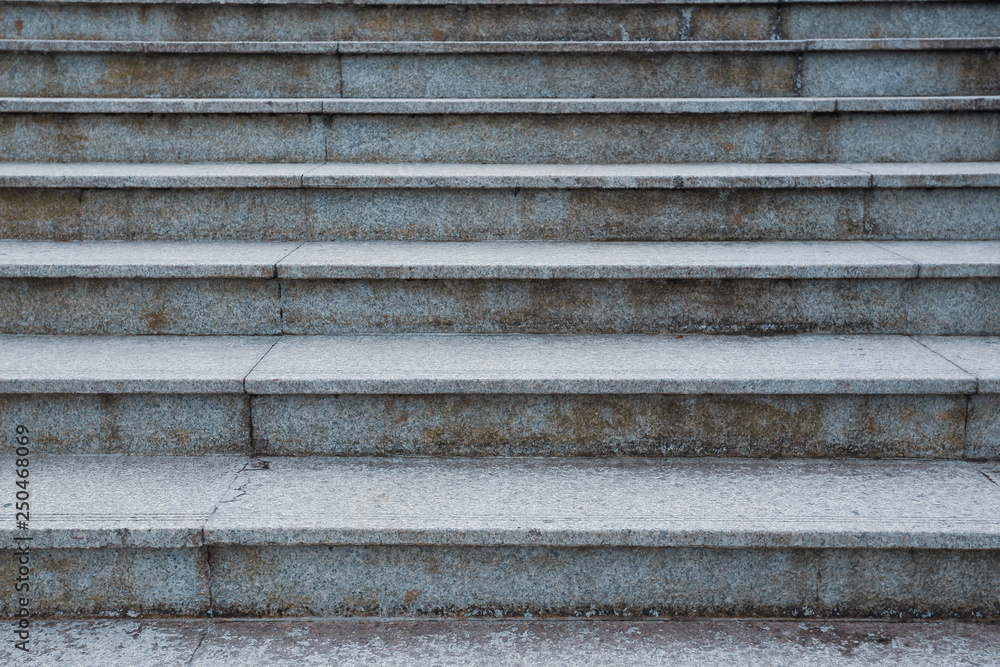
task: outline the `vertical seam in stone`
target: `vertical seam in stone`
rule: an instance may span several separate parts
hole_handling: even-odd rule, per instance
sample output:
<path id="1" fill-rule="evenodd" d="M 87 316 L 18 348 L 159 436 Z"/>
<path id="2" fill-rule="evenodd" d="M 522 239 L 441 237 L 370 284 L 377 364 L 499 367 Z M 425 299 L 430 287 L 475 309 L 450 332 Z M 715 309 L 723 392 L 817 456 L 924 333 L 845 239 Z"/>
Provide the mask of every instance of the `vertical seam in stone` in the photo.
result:
<path id="1" fill-rule="evenodd" d="M 865 241 L 869 244 L 891 254 L 906 260 L 916 266 L 916 272 L 914 276 L 906 280 L 906 293 L 904 298 L 903 311 L 903 329 L 901 333 L 908 335 L 915 333 L 911 329 L 911 308 L 917 287 L 917 281 L 922 278 L 922 265 L 918 261 L 901 254 L 883 246 L 877 241 Z"/>
<path id="2" fill-rule="evenodd" d="M 251 457 L 256 447 L 254 440 L 255 438 L 254 416 L 253 411 L 254 404 L 251 396 L 247 390 L 246 381 L 249 376 L 253 371 L 263 360 L 280 340 L 281 335 L 277 335 L 272 345 L 267 350 L 248 372 L 243 379 L 243 394 L 247 397 L 248 413 L 248 426 L 249 450 Z"/>
<path id="3" fill-rule="evenodd" d="M 968 439 L 968 430 L 970 418 L 972 396 L 968 394 L 964 395 L 965 401 L 965 407 L 963 427 L 962 438 L 963 450 L 962 454 L 963 458 L 968 459 L 969 444 Z"/>
<path id="4" fill-rule="evenodd" d="M 279 268 L 279 264 L 304 246 L 306 242 L 302 241 L 291 250 L 275 262 L 272 276 L 276 281 L 278 293 L 278 331 L 279 335 L 284 334 L 283 291 L 282 282 L 278 274 Z"/>
<path id="5" fill-rule="evenodd" d="M 214 616 L 215 608 L 213 585 L 212 547 L 207 542 L 206 530 L 208 523 L 218 510 L 222 503 L 234 500 L 228 498 L 234 489 L 234 485 L 240 480 L 241 474 L 249 470 L 253 461 L 252 456 L 246 458 L 242 467 L 236 471 L 223 493 L 214 505 L 213 509 L 205 519 L 201 531 L 201 537 L 202 547 L 205 551 L 205 557 L 208 579 L 208 617 Z M 244 487 L 249 483 L 249 479 L 235 489 L 243 491 L 240 495 L 245 494 Z"/>
<path id="6" fill-rule="evenodd" d="M 923 343 L 913 335 L 908 334 L 909 338 L 926 349 L 965 373 L 973 377 L 975 382 L 975 385 L 972 391 L 964 394 L 965 399 L 965 409 L 962 438 L 962 458 L 965 459 L 969 447 L 968 438 L 968 427 L 970 415 L 971 403 L 971 396 L 978 393 L 978 377 L 969 371 L 963 368 L 953 361 L 929 347 Z"/>

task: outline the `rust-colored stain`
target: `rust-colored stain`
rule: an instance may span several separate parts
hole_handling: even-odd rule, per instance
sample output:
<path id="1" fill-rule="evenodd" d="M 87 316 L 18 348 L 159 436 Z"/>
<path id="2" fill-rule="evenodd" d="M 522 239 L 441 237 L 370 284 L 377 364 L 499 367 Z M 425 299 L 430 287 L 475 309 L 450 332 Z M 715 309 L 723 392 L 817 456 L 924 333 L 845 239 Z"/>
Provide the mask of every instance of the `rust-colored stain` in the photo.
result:
<path id="1" fill-rule="evenodd" d="M 410 590 L 404 595 L 403 600 L 404 604 L 408 605 L 414 603 L 420 594 L 420 590 Z"/>
<path id="2" fill-rule="evenodd" d="M 881 28 L 879 24 L 874 24 L 869 34 L 869 38 L 877 38 L 880 36 Z"/>
<path id="3" fill-rule="evenodd" d="M 447 39 L 447 34 L 438 29 L 434 29 L 431 33 L 432 40 L 437 41 L 443 41 Z"/>
<path id="4" fill-rule="evenodd" d="M 730 219 L 733 223 L 737 225 L 741 225 L 744 221 L 744 217 L 742 213 L 740 213 L 730 217 Z"/>
<path id="5" fill-rule="evenodd" d="M 14 22 L 14 26 L 16 31 L 19 36 L 22 34 L 23 28 L 23 20 L 15 20 Z"/>
<path id="6" fill-rule="evenodd" d="M 732 151 L 734 147 L 732 143 L 726 142 L 723 146 L 723 150 L 727 153 L 731 152 Z"/>

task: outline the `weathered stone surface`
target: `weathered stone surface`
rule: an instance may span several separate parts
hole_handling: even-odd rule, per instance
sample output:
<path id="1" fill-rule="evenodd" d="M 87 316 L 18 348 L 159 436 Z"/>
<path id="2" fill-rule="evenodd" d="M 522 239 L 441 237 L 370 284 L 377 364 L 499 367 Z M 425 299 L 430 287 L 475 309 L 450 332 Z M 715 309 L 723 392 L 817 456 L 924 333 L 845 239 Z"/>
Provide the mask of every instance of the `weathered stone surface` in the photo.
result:
<path id="1" fill-rule="evenodd" d="M 154 663 L 166 667 L 211 667 L 237 664 L 265 664 L 283 667 L 311 662 L 353 666 L 375 664 L 398 666 L 420 663 L 512 667 L 525 664 L 581 667 L 594 664 L 644 665 L 665 664 L 685 666 L 752 664 L 831 666 L 889 663 L 933 667 L 943 664 L 988 664 L 1000 658 L 1000 629 L 993 623 L 931 622 L 725 620 L 649 621 L 487 619 L 450 621 L 349 619 L 242 620 L 238 619 L 172 620 L 37 620 L 32 623 L 32 651 L 38 662 L 115 667 Z M 11 642 L 0 645 L 0 655 L 16 658 Z"/>
<path id="2" fill-rule="evenodd" d="M 96 3 L 67 5 L 55 13 L 48 11 L 49 2 L 23 3 L 3 13 L 21 17 L 20 29 L 15 29 L 10 20 L 0 24 L 0 38 L 61 39 L 290 41 L 355 39 L 374 40 L 650 40 L 785 39 L 898 37 L 989 36 L 1000 34 L 1000 16 L 993 4 L 981 2 L 868 2 L 736 5 L 691 2 L 635 6 L 628 3 L 585 4 L 566 1 L 557 3 L 498 3 L 494 4 L 454 3 L 443 5 L 386 2 L 384 6 L 367 6 L 363 3 L 194 3 L 181 6 L 171 3 Z"/>
<path id="3" fill-rule="evenodd" d="M 163 549 L 110 547 L 102 549 L 38 549 L 31 552 L 32 584 L 31 613 L 37 617 L 54 616 L 118 616 L 122 617 L 149 616 L 205 616 L 210 608 L 209 569 L 204 548 L 167 548 Z M 0 559 L 0 574 L 12 582 L 16 578 L 17 562 L 9 550 L 4 550 Z M 0 598 L 0 615 L 9 619 L 14 613 L 14 590 Z"/>
<path id="4" fill-rule="evenodd" d="M 220 613 L 237 615 L 354 616 L 444 615 L 449 616 L 534 616 L 736 614 L 788 614 L 798 607 L 796 600 L 810 599 L 815 588 L 815 561 L 797 550 L 537 548 L 425 547 L 413 546 L 302 546 L 294 547 L 212 547 L 212 594 Z"/>
<path id="5" fill-rule="evenodd" d="M 126 618 L 122 619 L 52 620 L 32 620 L 28 654 L 16 649 L 13 642 L 4 642 L 0 647 L 0 659 L 11 665 L 21 661 L 28 665 L 55 664 L 76 665 L 82 667 L 124 667 L 143 664 L 155 664 L 164 667 L 187 667 L 199 643 L 204 639 L 207 629 L 205 620 L 179 619 L 134 620 Z"/>
<path id="6" fill-rule="evenodd" d="M 260 336 L 252 337 L 108 336 L 104 337 L 70 336 L 2 336 L 0 340 L 0 393 L 32 394 L 37 393 L 191 393 L 196 394 L 243 393 L 245 377 L 274 344 L 276 337 Z"/>
<path id="7" fill-rule="evenodd" d="M 340 87 L 340 66 L 337 55 L 320 55 L 220 53 L 209 54 L 131 53 L 77 53 L 65 52 L 75 43 L 69 42 L 53 53 L 0 51 L 0 87 L 23 96 L 98 97 L 338 97 Z M 102 42 L 90 42 L 100 47 Z"/>
<path id="8" fill-rule="evenodd" d="M 294 243 L 230 242 L 158 242 L 94 242 L 44 243 L 15 240 L 0 240 L 0 277 L 49 278 L 275 278 L 275 266 L 299 246 Z"/>
<path id="9" fill-rule="evenodd" d="M 997 58 L 985 51 L 807 53 L 801 57 L 791 53 L 716 53 L 626 54 L 606 53 L 597 58 L 568 54 L 352 55 L 342 58 L 343 97 L 728 97 L 783 96 L 984 95 L 997 94 Z"/>
<path id="10" fill-rule="evenodd" d="M 917 276 L 917 262 L 869 243 L 731 243 L 709 244 L 679 243 L 622 243 L 522 242 L 444 243 L 348 242 L 344 243 L 306 243 L 277 261 L 277 277 L 291 279 L 505 279 L 620 279 L 624 278 L 747 279 L 907 278 Z M 1000 265 L 1000 244 L 991 244 L 987 250 L 975 247 L 972 261 L 979 268 L 978 255 L 996 255 L 994 272 Z M 4 246 L 0 243 L 0 262 L 4 261 Z"/>
<path id="11" fill-rule="evenodd" d="M 958 278 L 981 277 L 994 278 L 1000 276 L 1000 242 L 985 241 L 973 244 L 968 244 L 952 241 L 937 241 L 935 242 L 879 242 L 877 246 L 919 263 L 919 276 L 930 278 Z"/>
<path id="12" fill-rule="evenodd" d="M 911 290 L 908 280 L 621 280 L 445 279 L 437 280 L 389 279 L 385 280 L 282 280 L 282 326 L 285 334 L 390 333 L 565 333 L 646 334 L 669 333 L 911 333 L 906 316 Z M 955 304 L 936 300 L 952 298 L 967 281 L 952 281 L 930 299 L 936 316 L 944 309 L 943 319 L 923 322 L 913 332 L 982 332 L 983 321 L 996 316 L 990 304 L 978 298 Z M 945 318 L 959 306 L 973 319 L 966 321 Z"/>
<path id="13" fill-rule="evenodd" d="M 254 450 L 264 455 L 290 456 L 313 455 L 522 456 L 678 456 L 825 457 L 891 458 L 896 457 L 960 458 L 965 448 L 966 396 L 823 396 L 515 395 L 346 395 L 332 396 L 274 395 L 253 397 Z M 996 442 L 987 435 L 974 437 L 971 424 L 995 416 L 987 409 L 970 422 L 970 457 Z"/>
<path id="14" fill-rule="evenodd" d="M 916 549 L 996 549 L 1000 542 L 1000 489 L 981 474 L 978 466 L 960 462 L 878 461 L 771 461 L 728 459 L 545 459 L 311 458 L 270 458 L 267 468 L 245 470 L 237 484 L 241 492 L 212 513 L 205 526 L 205 542 L 216 545 L 414 545 L 461 546 L 656 547 Z"/>
<path id="15" fill-rule="evenodd" d="M 966 456 L 970 458 L 1000 459 L 1000 396 L 993 394 L 971 396 L 969 401 L 966 431 Z M 1000 485 L 1000 474 L 992 478 Z"/>
<path id="16" fill-rule="evenodd" d="M 760 97 L 738 98 L 568 98 L 456 98 L 446 99 L 424 98 L 314 98 L 98 98 L 76 97 L 0 97 L 0 113 L 164 113 L 299 114 L 324 112 L 334 114 L 499 114 L 521 113 L 550 115 L 610 114 L 831 113 L 837 111 L 868 112 L 971 111 L 994 111 L 1000 108 L 1000 96 L 901 96 L 897 97 Z"/>
<path id="17" fill-rule="evenodd" d="M 224 335 L 270 335 L 281 333 L 279 289 L 276 281 L 223 279 L 105 279 L 0 278 L 0 291 L 7 305 L 0 311 L 0 333 L 13 334 L 135 335 L 140 334 Z"/>
<path id="18" fill-rule="evenodd" d="M 429 621 L 352 621 L 219 622 L 212 624 L 192 666 L 201 667 L 258 661 L 276 666 L 295 665 L 313 656 L 347 666 L 376 663 L 395 666 L 429 661 L 436 665 L 571 665 L 575 667 L 599 664 L 634 665 L 668 664 L 686 666 L 749 664 L 832 666 L 887 662 L 930 667 L 943 663 L 989 664 L 999 656 L 997 625 L 985 623 L 927 623 L 732 621 L 636 622 L 583 620 L 569 621 L 484 620 L 441 622 Z M 91 642 L 79 642 L 95 646 L 111 632 L 104 631 Z M 71 636 L 88 636 L 76 629 Z"/>
<path id="19" fill-rule="evenodd" d="M 92 162 L 193 162 L 215 161 L 299 163 L 322 160 L 325 156 L 323 119 L 319 116 L 296 114 L 270 115 L 266 114 L 233 116 L 214 114 L 191 115 L 179 114 L 147 115 L 61 114 L 2 114 L 0 118 L 0 147 L 6 159 L 17 161 Z"/>
<path id="20" fill-rule="evenodd" d="M 906 162 L 995 161 L 1000 159 L 1000 122 L 994 112 L 948 112 L 811 114 L 807 113 L 587 114 L 329 114 L 103 114 L 13 113 L 0 115 L 3 156 L 12 161 L 185 162 L 226 161 L 261 162 L 304 162 L 328 159 L 338 162 L 575 163 L 786 163 L 887 161 Z"/>
<path id="21" fill-rule="evenodd" d="M 232 394 L 208 395 L 158 394 L 154 395 L 130 394 L 96 395 L 92 394 L 0 394 L 0 416 L 6 423 L 29 427 L 33 453 L 41 454 L 130 454 L 155 455 L 229 455 L 250 453 L 250 407 L 248 397 Z"/>
<path id="22" fill-rule="evenodd" d="M 1000 279 L 986 279 L 952 280 L 920 279 L 914 281 L 912 294 L 908 300 L 907 328 L 910 333 L 993 336 L 1000 331 L 1000 311 L 996 307 L 1000 300 Z"/>
<path id="23" fill-rule="evenodd" d="M 0 233 L 9 238 L 48 240 L 105 239 L 191 240 L 195 239 L 288 240 L 423 240 L 440 241 L 512 239 L 719 241 L 723 240 L 1000 239 L 1000 189 L 960 188 L 869 190 L 780 189 L 634 190 L 568 189 L 341 189 L 319 190 L 233 189 L 0 189 Z"/>
<path id="24" fill-rule="evenodd" d="M 315 394 L 560 393 L 813 393 L 820 394 L 853 393 L 964 393 L 975 389 L 975 378 L 909 338 L 894 336 L 798 336 L 761 338 L 696 336 L 519 336 L 406 334 L 398 335 L 282 337 L 246 379 L 246 389 L 253 394 L 311 393 Z"/>
<path id="25" fill-rule="evenodd" d="M 959 367 L 974 375 L 977 379 L 978 392 L 991 394 L 1000 393 L 1000 338 L 993 336 L 975 336 L 969 337 L 951 336 L 949 337 L 918 337 L 921 343 Z"/>
<path id="26" fill-rule="evenodd" d="M 212 592 L 220 613 L 237 615 L 460 616 L 730 616 L 947 618 L 996 618 L 1000 613 L 996 600 L 996 569 L 1000 564 L 996 551 L 883 551 L 884 561 L 859 571 L 870 552 L 847 550 L 670 548 L 664 549 L 423 547 L 419 546 L 303 546 L 295 547 L 212 547 Z M 921 585 L 929 577 L 936 581 L 931 587 Z"/>
<path id="27" fill-rule="evenodd" d="M 1000 160 L 1000 143 L 989 139 L 1000 135 L 1000 123 L 994 113 L 926 113 L 905 114 L 861 113 L 820 115 L 802 114 L 765 114 L 593 115 L 569 116 L 535 115 L 420 115 L 403 118 L 385 115 L 332 115 L 326 139 L 329 159 L 344 162 L 356 162 L 569 163 L 700 163 L 847 162 L 864 161 L 915 162 L 990 161 Z"/>
<path id="28" fill-rule="evenodd" d="M 246 457 L 158 457 L 86 456 L 82 455 L 50 457 L 36 454 L 30 457 L 30 533 L 15 528 L 15 492 L 20 489 L 11 484 L 2 497 L 4 524 L 0 531 L 0 548 L 13 549 L 15 537 L 30 535 L 33 549 L 99 549 L 104 548 L 171 549 L 203 546 L 203 527 L 208 518 L 225 498 L 238 473 L 246 464 Z M 2 459 L 3 471 L 13 480 L 16 458 L 11 452 Z"/>

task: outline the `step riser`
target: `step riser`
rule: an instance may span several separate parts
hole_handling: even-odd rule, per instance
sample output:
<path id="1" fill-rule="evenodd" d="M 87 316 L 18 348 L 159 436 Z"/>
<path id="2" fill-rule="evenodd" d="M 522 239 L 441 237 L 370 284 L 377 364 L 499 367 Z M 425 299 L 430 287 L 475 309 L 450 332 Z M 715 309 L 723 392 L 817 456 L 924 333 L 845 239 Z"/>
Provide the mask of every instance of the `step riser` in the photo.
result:
<path id="1" fill-rule="evenodd" d="M 251 451 L 251 429 L 250 398 L 241 394 L 160 394 L 0 394 L 0 413 L 13 424 L 26 425 L 31 431 L 32 453 L 75 454 L 199 455 L 245 455 Z"/>
<path id="2" fill-rule="evenodd" d="M 33 552 L 33 615 L 276 616 L 482 616 L 489 617 L 602 616 L 646 617 L 701 616 L 928 618 L 997 618 L 1000 614 L 995 574 L 1000 565 L 996 551 L 913 550 L 646 548 L 560 548 L 384 546 L 378 547 L 333 546 L 261 547 L 216 546 L 211 548 L 42 550 Z M 4 552 L 0 572 L 11 580 L 16 578 L 16 557 Z M 9 618 L 14 612 L 6 598 L 0 613 Z"/>
<path id="3" fill-rule="evenodd" d="M 545 97 L 711 97 L 1000 95 L 1000 57 L 991 49 L 951 51 L 902 51 L 778 53 L 526 54 L 444 54 L 326 55 L 77 53 L 7 52 L 0 54 L 0 92 L 7 96 L 128 97 L 385 97 L 402 98 Z"/>
<path id="4" fill-rule="evenodd" d="M 668 456 L 915 457 L 948 458 L 996 457 L 999 453 L 992 441 L 1000 426 L 994 411 L 1000 403 L 988 396 L 952 396 L 900 396 L 806 395 L 790 396 L 563 395 L 321 396 L 279 395 L 253 397 L 255 452 L 271 455 L 385 455 Z"/>
<path id="5" fill-rule="evenodd" d="M 1000 9 L 993 3 L 943 3 L 919 2 L 891 4 L 756 5 L 632 6 L 611 5 L 529 6 L 436 6 L 208 5 L 65 4 L 54 11 L 52 3 L 36 4 L 22 3 L 0 6 L 0 39 L 51 39 L 185 41 L 218 41 L 449 40 L 546 41 L 555 40 L 638 41 L 848 38 L 963 37 L 1000 35 Z"/>
<path id="6" fill-rule="evenodd" d="M 443 162 L 499 164 L 580 163 L 632 164 L 643 163 L 938 162 L 1000 160 L 1000 114 L 985 112 L 913 113 L 767 114 L 531 115 L 384 115 L 60 114 L 7 114 L 0 116 L 0 152 L 10 161 L 198 162 L 203 161 L 270 162 Z"/>
<path id="7" fill-rule="evenodd" d="M 546 456 L 717 456 L 815 458 L 823 457 L 973 459 L 1000 458 L 1000 398 L 994 395 L 519 395 L 343 395 L 333 396 L 212 394 L 206 395 L 150 394 L 0 394 L 0 414 L 11 423 L 30 425 L 36 454 L 220 455 L 253 453 L 277 456 L 327 455 Z"/>
<path id="8" fill-rule="evenodd" d="M 216 279 L 102 279 L 0 278 L 5 307 L 0 310 L 0 334 L 146 334 L 233 335 L 376 333 L 707 333 L 772 334 L 815 333 L 859 334 L 878 333 L 987 335 L 1000 329 L 1000 279 L 669 280 L 495 280 L 281 280 L 258 280 Z"/>
<path id="9" fill-rule="evenodd" d="M 335 189 L 25 189 L 0 189 L 0 237 L 30 240 L 345 240 L 411 240 L 448 241 L 553 239 L 652 241 L 923 239 L 1000 239 L 1000 188 L 972 188 L 836 190 L 805 189 L 671 190 L 571 190 Z"/>

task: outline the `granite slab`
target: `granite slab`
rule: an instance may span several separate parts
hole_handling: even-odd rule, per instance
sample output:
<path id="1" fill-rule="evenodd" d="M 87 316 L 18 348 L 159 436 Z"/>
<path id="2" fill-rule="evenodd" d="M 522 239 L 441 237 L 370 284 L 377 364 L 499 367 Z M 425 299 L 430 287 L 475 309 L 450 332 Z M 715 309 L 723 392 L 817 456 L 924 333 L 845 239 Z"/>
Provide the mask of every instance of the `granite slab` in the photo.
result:
<path id="1" fill-rule="evenodd" d="M 978 393 L 1000 393 L 1000 337 L 994 336 L 920 336 L 915 338 L 929 349 L 978 378 Z"/>
<path id="2" fill-rule="evenodd" d="M 895 278 L 916 277 L 917 264 L 866 242 L 659 243 L 581 242 L 351 242 L 306 243 L 278 263 L 279 278 L 310 279 L 428 279 L 451 278 L 476 279 L 540 279 L 689 278 L 712 279 L 740 278 L 744 279 Z M 0 244 L 0 262 L 4 258 Z"/>
<path id="3" fill-rule="evenodd" d="M 298 243 L 237 241 L 199 242 L 87 241 L 51 242 L 0 240 L 0 277 L 71 278 L 275 278 L 277 263 L 298 247 Z"/>
<path id="4" fill-rule="evenodd" d="M 684 335 L 508 335 L 404 334 L 283 337 L 246 379 L 246 390 L 253 394 L 310 393 L 314 394 L 553 393 L 685 393 L 816 394 L 868 393 L 881 394 L 963 393 L 975 391 L 976 379 L 907 336 L 831 336 L 813 335 L 764 337 Z"/>
<path id="5" fill-rule="evenodd" d="M 0 335 L 0 393 L 96 393 L 105 394 L 128 393 L 243 393 L 244 378 L 277 340 L 274 336 L 30 336 Z"/>
<path id="6" fill-rule="evenodd" d="M 205 542 L 223 545 L 422 545 L 606 547 L 861 548 L 990 549 L 1000 548 L 1000 488 L 984 477 L 976 464 L 957 462 L 896 461 L 784 461 L 741 459 L 490 459 L 269 457 L 267 468 L 241 472 L 238 496 L 220 506 L 206 523 Z"/>
<path id="7" fill-rule="evenodd" d="M 247 461 L 246 457 L 220 456 L 121 456 L 114 455 L 31 456 L 29 465 L 30 517 L 27 530 L 18 530 L 15 523 L 15 455 L 0 457 L 0 470 L 12 483 L 5 485 L 2 497 L 2 524 L 0 528 L 0 549 L 12 548 L 15 537 L 31 537 L 30 547 L 40 549 L 117 547 L 122 548 L 173 548 L 202 546 L 202 528 Z"/>

